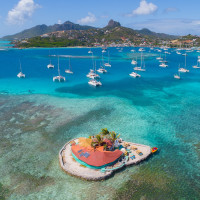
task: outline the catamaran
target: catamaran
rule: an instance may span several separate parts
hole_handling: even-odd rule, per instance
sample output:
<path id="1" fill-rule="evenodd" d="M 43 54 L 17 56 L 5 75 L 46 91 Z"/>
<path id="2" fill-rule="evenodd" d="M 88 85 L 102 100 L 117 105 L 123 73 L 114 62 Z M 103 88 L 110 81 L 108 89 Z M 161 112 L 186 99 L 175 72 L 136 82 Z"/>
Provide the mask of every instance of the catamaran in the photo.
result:
<path id="1" fill-rule="evenodd" d="M 109 56 L 109 52 L 108 50 L 108 62 L 103 64 L 105 65 L 103 66 L 107 67 L 111 67 L 110 61 L 109 60 L 110 60 Z M 102 56 L 103 58 L 103 53 Z"/>
<path id="2" fill-rule="evenodd" d="M 139 52 L 145 51 L 144 48 L 139 48 Z"/>
<path id="3" fill-rule="evenodd" d="M 164 63 L 162 63 L 158 66 L 165 68 L 166 67 L 167 67 L 169 66 Z"/>
<path id="4" fill-rule="evenodd" d="M 90 54 L 94 52 L 91 51 L 91 47 L 90 50 L 87 52 Z"/>
<path id="5" fill-rule="evenodd" d="M 25 74 L 22 73 L 21 61 L 20 64 L 20 71 L 17 75 L 18 78 L 25 78 Z"/>
<path id="6" fill-rule="evenodd" d="M 106 71 L 102 66 L 97 70 L 97 72 L 102 73 L 107 73 L 107 69 Z"/>
<path id="7" fill-rule="evenodd" d="M 65 73 L 72 74 L 73 74 L 73 71 L 71 70 L 70 57 L 69 58 L 69 68 L 65 70 Z"/>
<path id="8" fill-rule="evenodd" d="M 194 65 L 193 68 L 198 69 L 200 68 L 200 64 L 198 63 L 200 63 L 200 59 L 198 55 L 197 65 Z"/>
<path id="9" fill-rule="evenodd" d="M 141 75 L 135 72 L 130 73 L 132 74 L 128 74 L 132 77 L 137 78 L 141 77 Z"/>
<path id="10" fill-rule="evenodd" d="M 96 68 L 94 71 L 94 69 L 96 66 L 96 64 L 94 68 L 94 62 L 93 57 L 92 55 L 92 61 L 93 69 L 90 69 L 90 72 L 85 76 L 92 79 L 99 78 L 101 77 L 97 74 L 96 73 Z"/>
<path id="11" fill-rule="evenodd" d="M 103 55 L 102 53 L 102 64 L 98 70 L 97 71 L 97 72 L 102 73 L 107 73 L 107 70 L 105 68 L 106 65 L 104 64 Z"/>
<path id="12" fill-rule="evenodd" d="M 101 82 L 96 80 L 97 79 L 92 79 L 90 80 L 89 80 L 88 84 L 89 84 L 96 87 L 97 86 L 102 86 L 102 83 Z"/>
<path id="13" fill-rule="evenodd" d="M 58 76 L 54 76 L 53 79 L 54 82 L 64 82 L 65 81 L 65 77 L 61 76 L 60 74 L 59 61 L 59 55 L 58 57 Z"/>
<path id="14" fill-rule="evenodd" d="M 135 61 L 134 58 L 131 62 L 132 65 L 136 65 L 137 63 L 137 56 Z"/>
<path id="15" fill-rule="evenodd" d="M 96 72 L 96 62 L 95 65 L 95 72 L 94 69 L 92 73 L 96 74 L 95 75 L 91 77 L 92 79 L 89 80 L 88 84 L 89 84 L 96 87 L 96 86 L 100 86 L 103 84 L 101 82 L 96 80 L 97 76 L 96 75 L 97 75 Z"/>
<path id="16" fill-rule="evenodd" d="M 155 59 L 159 60 L 163 60 L 162 56 L 161 58 L 161 53 L 160 56 Z"/>
<path id="17" fill-rule="evenodd" d="M 174 74 L 174 78 L 176 79 L 180 79 L 180 71 L 178 69 L 178 74 Z M 180 70 L 180 66 L 179 64 L 179 68 Z"/>
<path id="18" fill-rule="evenodd" d="M 188 72 L 190 71 L 186 69 L 186 58 L 187 54 L 185 54 L 185 68 L 179 68 L 179 70 L 177 71 L 184 73 Z"/>
<path id="19" fill-rule="evenodd" d="M 139 68 L 138 66 L 134 67 L 134 70 L 137 71 L 146 71 L 145 67 L 145 63 L 143 59 L 143 54 L 141 50 L 141 65 Z M 137 63 L 136 64 L 137 66 Z"/>
<path id="20" fill-rule="evenodd" d="M 49 69 L 53 69 L 54 67 L 55 66 L 51 63 L 50 50 L 49 53 L 50 64 L 47 65 L 48 70 Z"/>

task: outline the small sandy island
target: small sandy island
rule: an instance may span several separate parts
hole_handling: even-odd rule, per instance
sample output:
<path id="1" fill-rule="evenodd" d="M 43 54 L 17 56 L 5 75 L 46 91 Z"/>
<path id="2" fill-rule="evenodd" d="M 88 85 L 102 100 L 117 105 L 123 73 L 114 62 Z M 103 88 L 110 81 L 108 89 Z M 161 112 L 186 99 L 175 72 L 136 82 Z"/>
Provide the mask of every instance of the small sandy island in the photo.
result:
<path id="1" fill-rule="evenodd" d="M 65 144 L 59 153 L 59 160 L 61 168 L 67 173 L 74 176 L 88 180 L 98 181 L 99 180 L 103 180 L 109 177 L 116 171 L 120 169 L 129 165 L 136 164 L 147 158 L 152 152 L 152 148 L 149 146 L 123 141 L 114 131 L 110 132 L 106 129 L 102 129 L 102 130 L 98 135 L 87 138 L 77 138 L 70 141 Z"/>

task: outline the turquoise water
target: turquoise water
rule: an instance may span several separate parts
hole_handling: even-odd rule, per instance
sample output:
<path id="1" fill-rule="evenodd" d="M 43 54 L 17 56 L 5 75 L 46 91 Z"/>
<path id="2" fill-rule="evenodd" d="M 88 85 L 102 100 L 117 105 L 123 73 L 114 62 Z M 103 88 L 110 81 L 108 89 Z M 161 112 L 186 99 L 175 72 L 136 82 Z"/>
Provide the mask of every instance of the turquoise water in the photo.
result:
<path id="1" fill-rule="evenodd" d="M 61 75 L 65 75 L 66 83 L 55 83 L 51 80 L 57 73 L 57 58 L 52 56 L 52 61 L 56 69 L 50 70 L 46 67 L 49 63 L 49 49 L 10 49 L 6 51 L 0 51 L 0 125 L 1 129 L 0 136 L 0 199 L 97 199 L 200 199 L 200 122 L 200 70 L 191 68 L 196 63 L 198 52 L 188 53 L 187 62 L 190 73 L 182 74 L 182 80 L 176 80 L 172 77 L 177 71 L 179 63 L 184 66 L 184 57 L 175 53 L 173 49 L 169 50 L 172 54 L 167 56 L 169 68 L 160 68 L 156 59 L 159 54 L 155 51 L 150 52 L 148 47 L 144 53 L 146 66 L 146 72 L 141 72 L 142 77 L 138 79 L 131 78 L 129 74 L 132 70 L 131 59 L 141 54 L 130 52 L 131 48 L 125 48 L 121 54 L 116 48 L 109 48 L 112 67 L 108 69 L 108 73 L 101 76 L 102 87 L 96 88 L 89 86 L 86 76 L 92 66 L 92 62 L 87 48 L 56 48 L 50 50 L 50 55 L 61 55 L 60 62 Z M 127 168 L 106 181 L 100 182 L 87 182 L 65 174 L 59 167 L 58 152 L 68 140 L 81 136 L 88 136 L 98 132 L 104 127 L 117 132 L 126 140 L 152 146 L 157 146 L 160 152 L 141 164 Z M 93 49 L 98 68 L 101 61 L 101 48 Z M 71 63 L 74 75 L 65 74 L 64 69 L 68 67 L 68 56 L 71 56 Z M 22 70 L 26 75 L 26 79 L 18 79 L 16 76 L 19 71 L 19 58 L 22 64 Z M 105 62 L 107 59 L 107 53 L 105 53 Z"/>

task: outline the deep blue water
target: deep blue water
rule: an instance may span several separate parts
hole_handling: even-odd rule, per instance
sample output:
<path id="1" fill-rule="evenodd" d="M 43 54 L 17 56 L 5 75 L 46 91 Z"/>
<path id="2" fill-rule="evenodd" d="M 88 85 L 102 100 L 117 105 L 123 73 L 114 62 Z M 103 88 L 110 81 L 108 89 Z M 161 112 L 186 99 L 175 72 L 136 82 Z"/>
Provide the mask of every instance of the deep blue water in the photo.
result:
<path id="1" fill-rule="evenodd" d="M 135 53 L 130 52 L 131 48 L 124 48 L 123 52 L 118 52 L 117 48 L 109 48 L 111 68 L 107 68 L 108 73 L 100 75 L 103 86 L 96 88 L 89 86 L 86 75 L 92 67 L 92 59 L 87 48 L 53 48 L 49 49 L 42 48 L 38 49 L 9 49 L 5 51 L 0 51 L 0 124 L 1 128 L 0 139 L 0 191 L 5 198 L 13 199 L 110 199 L 124 195 L 123 189 L 126 184 L 130 187 L 126 198 L 131 199 L 145 197 L 149 199 L 199 199 L 200 145 L 200 70 L 191 68 L 196 64 L 198 55 L 196 51 L 187 54 L 187 67 L 191 72 L 181 75 L 181 80 L 176 80 L 173 76 L 178 71 L 178 65 L 184 66 L 185 58 L 181 55 L 177 55 L 174 49 L 169 49 L 170 55 L 167 54 L 168 68 L 159 68 L 159 62 L 155 59 L 161 54 L 146 47 L 144 53 L 146 72 L 140 72 L 141 78 L 133 79 L 129 75 L 133 70 L 132 59 L 137 57 L 140 64 L 140 54 L 137 47 Z M 104 127 L 119 132 L 124 139 L 130 141 L 158 147 L 159 153 L 141 164 L 124 170 L 105 182 L 99 183 L 86 182 L 64 174 L 60 169 L 58 163 L 58 152 L 65 142 L 75 137 L 86 136 L 99 132 Z M 57 75 L 57 55 L 60 55 L 60 66 L 61 74 L 67 78 L 65 83 L 54 83 L 52 79 Z M 94 58 L 98 68 L 101 62 L 102 53 L 100 48 L 93 48 Z M 64 70 L 68 67 L 68 56 L 71 56 L 71 64 L 74 75 L 65 74 Z M 19 71 L 19 59 L 22 65 L 22 70 L 26 75 L 26 79 L 18 79 L 16 75 Z M 49 62 L 49 53 L 55 66 L 54 70 L 46 69 Z M 133 180 L 137 181 L 138 192 L 133 194 L 129 193 L 137 186 Z M 108 60 L 108 54 L 104 52 L 104 61 Z M 144 183 L 152 185 L 151 191 Z M 88 192 L 94 190 L 92 195 Z M 118 194 L 118 190 L 123 192 Z"/>

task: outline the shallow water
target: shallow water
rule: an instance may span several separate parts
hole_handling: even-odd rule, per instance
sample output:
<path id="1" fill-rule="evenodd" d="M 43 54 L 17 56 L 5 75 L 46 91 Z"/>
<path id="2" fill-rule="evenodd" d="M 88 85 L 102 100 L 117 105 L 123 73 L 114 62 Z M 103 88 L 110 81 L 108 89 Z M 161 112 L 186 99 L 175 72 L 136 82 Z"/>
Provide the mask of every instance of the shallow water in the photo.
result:
<path id="1" fill-rule="evenodd" d="M 196 63 L 198 53 L 188 53 L 187 62 L 190 73 L 182 75 L 182 80 L 175 80 L 172 75 L 177 71 L 179 63 L 184 64 L 184 57 L 176 54 L 171 50 L 172 54 L 167 56 L 169 67 L 165 69 L 158 67 L 158 63 L 155 59 L 159 54 L 154 51 L 150 52 L 147 48 L 145 54 L 146 72 L 141 73 L 142 77 L 138 79 L 133 79 L 128 75 L 132 70 L 131 59 L 137 55 L 139 63 L 139 54 L 130 53 L 130 48 L 125 48 L 121 54 L 114 48 L 110 48 L 110 54 L 112 67 L 108 69 L 108 74 L 101 75 L 102 87 L 94 88 L 88 85 L 86 75 L 92 66 L 92 61 L 88 56 L 88 49 L 68 48 L 69 49 L 50 49 L 50 55 L 64 55 L 60 60 L 61 74 L 66 76 L 67 81 L 63 83 L 53 83 L 52 77 L 57 74 L 57 58 L 53 56 L 52 63 L 56 65 L 54 70 L 48 70 L 46 67 L 49 62 L 49 49 L 31 49 L 19 50 L 13 49 L 0 52 L 1 67 L 0 80 L 0 185 L 0 199 L 96 199 L 200 199 L 200 135 L 200 97 L 200 70 L 190 68 Z M 68 140 L 81 136 L 87 136 L 97 133 L 104 127 L 117 132 L 126 140 L 158 147 L 160 152 L 139 165 L 129 167 L 104 182 L 89 182 L 67 175 L 59 168 L 58 153 L 61 148 Z M 68 65 L 68 56 L 72 56 L 71 63 L 74 75 L 64 75 L 64 70 Z M 19 58 L 21 62 L 23 71 L 26 75 L 26 79 L 17 79 L 16 75 L 19 71 Z M 92 49 L 97 61 L 97 67 L 101 61 L 101 49 Z M 107 52 L 104 59 L 107 60 Z"/>

